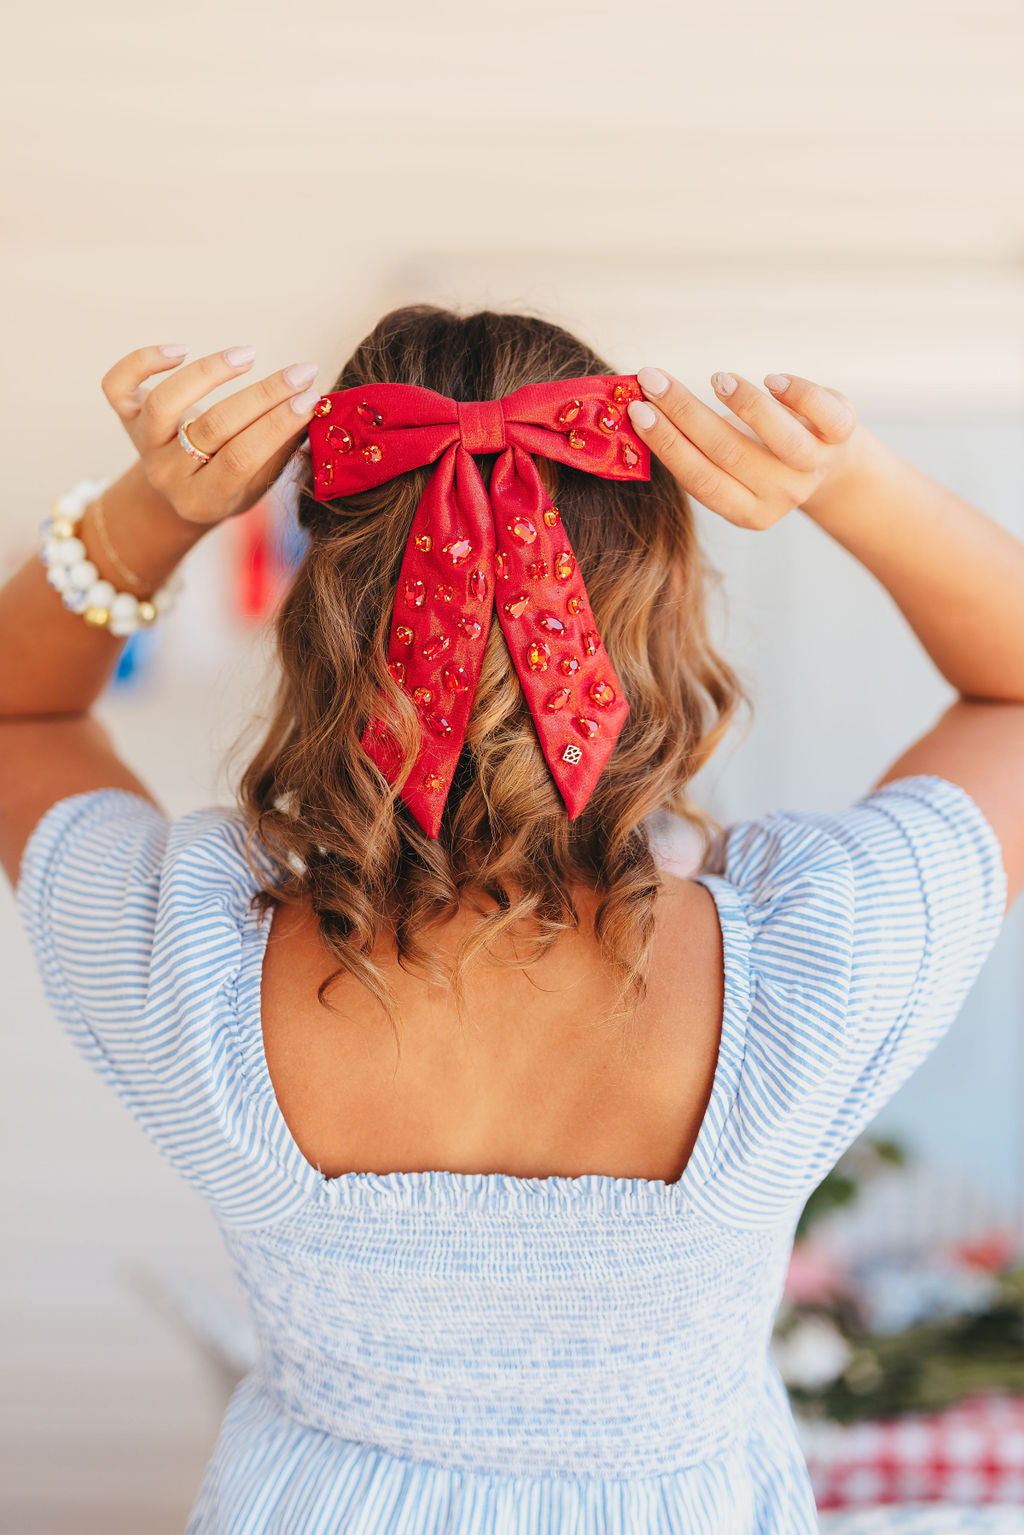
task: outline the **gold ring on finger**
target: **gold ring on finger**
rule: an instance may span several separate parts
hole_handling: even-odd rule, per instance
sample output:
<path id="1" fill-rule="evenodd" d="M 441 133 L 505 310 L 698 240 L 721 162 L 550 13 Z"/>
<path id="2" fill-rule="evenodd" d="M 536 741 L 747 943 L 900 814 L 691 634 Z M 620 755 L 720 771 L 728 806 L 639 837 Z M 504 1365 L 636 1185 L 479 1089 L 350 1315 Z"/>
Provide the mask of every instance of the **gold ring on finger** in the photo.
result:
<path id="1" fill-rule="evenodd" d="M 188 427 L 192 425 L 195 417 L 182 423 L 179 427 L 177 436 L 179 444 L 189 455 L 197 460 L 201 466 L 207 464 L 210 460 L 211 455 L 205 453 L 194 444 L 188 434 Z"/>

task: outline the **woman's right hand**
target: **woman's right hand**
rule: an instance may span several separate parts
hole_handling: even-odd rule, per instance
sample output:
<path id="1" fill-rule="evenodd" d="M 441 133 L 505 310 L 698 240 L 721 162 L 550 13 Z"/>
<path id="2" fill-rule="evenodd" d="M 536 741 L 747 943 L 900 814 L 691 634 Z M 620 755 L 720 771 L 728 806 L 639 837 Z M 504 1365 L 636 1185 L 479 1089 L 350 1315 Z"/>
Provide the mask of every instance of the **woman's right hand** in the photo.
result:
<path id="1" fill-rule="evenodd" d="M 840 393 L 798 376 L 768 375 L 770 394 L 738 376 L 718 372 L 711 377 L 715 392 L 749 431 L 713 410 L 676 379 L 653 368 L 641 368 L 637 377 L 647 399 L 631 402 L 628 408 L 634 429 L 692 498 L 737 526 L 763 531 L 818 492 L 826 481 L 848 471 L 859 451 L 863 434 L 850 402 Z"/>

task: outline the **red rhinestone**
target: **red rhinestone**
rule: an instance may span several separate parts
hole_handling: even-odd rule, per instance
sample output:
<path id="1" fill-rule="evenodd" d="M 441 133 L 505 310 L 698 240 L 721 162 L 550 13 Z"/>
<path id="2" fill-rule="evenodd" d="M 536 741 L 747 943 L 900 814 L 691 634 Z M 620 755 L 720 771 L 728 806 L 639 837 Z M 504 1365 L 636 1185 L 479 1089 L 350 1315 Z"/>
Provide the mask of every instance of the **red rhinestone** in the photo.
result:
<path id="1" fill-rule="evenodd" d="M 624 465 L 628 468 L 634 468 L 638 466 L 640 462 L 640 455 L 627 440 L 623 440 L 621 444 L 621 455 Z"/>
<path id="2" fill-rule="evenodd" d="M 572 399 L 563 407 L 558 416 L 558 420 L 559 424 L 566 425 L 576 420 L 583 408 L 581 399 Z"/>
<path id="3" fill-rule="evenodd" d="M 413 691 L 413 696 L 416 702 L 424 705 L 429 704 L 432 700 L 432 693 L 430 688 L 423 686 L 418 686 Z"/>
<path id="4" fill-rule="evenodd" d="M 445 668 L 443 675 L 445 682 L 453 692 L 462 692 L 467 691 L 470 685 L 470 680 L 468 674 L 464 668 L 460 666 Z"/>
<path id="5" fill-rule="evenodd" d="M 406 581 L 405 588 L 405 600 L 407 605 L 411 607 L 421 607 L 425 601 L 426 589 L 423 580 L 411 578 Z"/>
<path id="6" fill-rule="evenodd" d="M 563 581 L 571 579 L 574 569 L 574 556 L 569 552 L 564 551 L 556 555 L 554 563 L 554 574 L 557 579 Z"/>
<path id="7" fill-rule="evenodd" d="M 555 634 L 564 634 L 566 625 L 555 615 L 550 613 L 544 613 L 538 616 L 537 621 L 539 626 L 546 631 Z"/>
<path id="8" fill-rule="evenodd" d="M 332 401 L 326 396 L 320 398 L 314 408 L 314 415 L 321 417 L 328 415 L 331 411 L 332 407 Z"/>
<path id="9" fill-rule="evenodd" d="M 330 488 L 334 477 L 334 465 L 332 461 L 328 460 L 322 465 L 318 469 L 316 473 L 317 487 L 319 491 L 325 491 Z"/>
<path id="10" fill-rule="evenodd" d="M 605 407 L 598 415 L 598 426 L 605 432 L 612 433 L 618 430 L 621 423 L 621 417 L 620 412 L 611 407 Z"/>
<path id="11" fill-rule="evenodd" d="M 546 561 L 542 560 L 529 562 L 527 569 L 530 576 L 535 579 L 540 579 L 548 576 L 548 565 Z"/>
<path id="12" fill-rule="evenodd" d="M 614 691 L 603 679 L 592 683 L 589 689 L 589 694 L 592 700 L 604 708 L 614 702 L 616 696 Z"/>
<path id="13" fill-rule="evenodd" d="M 543 520 L 548 527 L 554 527 L 560 520 L 560 515 L 558 509 L 552 506 L 545 510 L 543 514 Z"/>
<path id="14" fill-rule="evenodd" d="M 400 685 L 404 684 L 406 676 L 406 670 L 405 663 L 400 660 L 396 660 L 389 663 L 389 671 L 396 682 Z"/>
<path id="15" fill-rule="evenodd" d="M 431 772 L 425 776 L 422 782 L 422 787 L 429 792 L 436 792 L 444 789 L 444 779 L 437 773 Z"/>
<path id="16" fill-rule="evenodd" d="M 564 687 L 548 695 L 546 702 L 546 708 L 552 712 L 560 710 L 570 701 L 572 694 L 571 688 Z"/>
<path id="17" fill-rule="evenodd" d="M 444 736 L 450 734 L 452 727 L 451 723 L 443 716 L 436 712 L 429 712 L 426 716 L 427 723 L 437 733 Z"/>
<path id="18" fill-rule="evenodd" d="M 527 653 L 527 663 L 531 670 L 542 671 L 547 670 L 550 654 L 550 648 L 545 642 L 532 642 Z"/>
<path id="19" fill-rule="evenodd" d="M 443 545 L 443 551 L 448 557 L 453 565 L 463 562 L 473 551 L 470 539 L 463 537 L 459 537 Z"/>
<path id="20" fill-rule="evenodd" d="M 504 606 L 506 613 L 515 618 L 520 617 L 528 605 L 530 599 L 528 594 L 520 594 L 514 598 L 507 601 Z"/>
<path id="21" fill-rule="evenodd" d="M 597 652 L 600 642 L 598 634 L 593 630 L 589 630 L 584 633 L 583 638 L 583 648 L 588 656 L 592 656 Z"/>
<path id="22" fill-rule="evenodd" d="M 621 405 L 635 398 L 639 397 L 638 392 L 632 385 L 628 385 L 618 384 L 613 391 L 613 400 L 617 405 Z"/>
<path id="23" fill-rule="evenodd" d="M 571 595 L 567 601 L 567 610 L 574 615 L 580 613 L 584 605 L 583 598 L 577 595 Z"/>
<path id="24" fill-rule="evenodd" d="M 574 429 L 568 433 L 568 442 L 570 447 L 577 450 L 583 449 L 586 445 L 586 437 L 584 432 Z"/>
<path id="25" fill-rule="evenodd" d="M 448 636 L 442 635 L 436 635 L 422 647 L 422 655 L 429 660 L 435 659 L 449 648 L 451 642 Z"/>
<path id="26" fill-rule="evenodd" d="M 364 401 L 359 404 L 357 408 L 357 413 L 362 420 L 375 427 L 380 427 L 383 423 L 383 417 L 372 405 Z"/>
<path id="27" fill-rule="evenodd" d="M 520 543 L 531 543 L 537 538 L 537 530 L 531 521 L 524 517 L 518 517 L 506 524 L 508 532 Z"/>
<path id="28" fill-rule="evenodd" d="M 482 625 L 477 621 L 467 617 L 459 617 L 456 621 L 458 629 L 469 638 L 478 638 L 482 631 Z"/>
<path id="29" fill-rule="evenodd" d="M 451 585 L 443 584 L 436 587 L 434 594 L 435 598 L 444 602 L 451 602 L 455 596 L 455 590 Z"/>
<path id="30" fill-rule="evenodd" d="M 487 594 L 487 582 L 485 574 L 481 569 L 477 568 L 472 571 L 469 577 L 468 586 L 470 595 L 477 600 L 483 600 Z"/>
<path id="31" fill-rule="evenodd" d="M 326 441 L 334 450 L 340 453 L 347 453 L 353 448 L 353 438 L 346 428 L 338 424 L 332 424 L 326 431 Z"/>
<path id="32" fill-rule="evenodd" d="M 559 663 L 559 667 L 562 672 L 567 675 L 572 675 L 579 671 L 580 667 L 580 662 L 576 657 L 568 656 L 563 658 Z"/>
<path id="33" fill-rule="evenodd" d="M 399 625 L 395 630 L 396 639 L 402 644 L 407 646 L 412 644 L 414 639 L 414 632 L 412 628 L 406 625 Z"/>
<path id="34" fill-rule="evenodd" d="M 416 534 L 414 541 L 416 549 L 422 552 L 429 552 L 432 547 L 432 536 L 426 533 Z"/>
<path id="35" fill-rule="evenodd" d="M 594 720 L 580 715 L 575 715 L 573 720 L 581 734 L 587 739 L 592 739 L 599 731 L 600 727 L 598 722 Z"/>
<path id="36" fill-rule="evenodd" d="M 369 444 L 363 451 L 363 456 L 368 462 L 375 463 L 379 462 L 382 458 L 382 450 L 378 444 Z"/>
<path id="37" fill-rule="evenodd" d="M 509 574 L 508 561 L 508 557 L 504 552 L 499 550 L 495 553 L 494 560 L 494 566 L 496 575 L 502 579 L 507 579 Z"/>

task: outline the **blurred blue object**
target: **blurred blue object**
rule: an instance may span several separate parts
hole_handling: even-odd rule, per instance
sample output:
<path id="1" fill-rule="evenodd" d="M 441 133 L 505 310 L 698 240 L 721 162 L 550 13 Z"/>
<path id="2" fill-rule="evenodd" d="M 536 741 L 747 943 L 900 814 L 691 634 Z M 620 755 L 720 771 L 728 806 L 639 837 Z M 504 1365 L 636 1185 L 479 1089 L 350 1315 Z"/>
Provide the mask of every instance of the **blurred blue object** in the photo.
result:
<path id="1" fill-rule="evenodd" d="M 144 684 L 152 656 L 160 644 L 158 624 L 151 627 L 137 630 L 129 637 L 122 651 L 109 685 L 115 687 L 137 687 Z"/>

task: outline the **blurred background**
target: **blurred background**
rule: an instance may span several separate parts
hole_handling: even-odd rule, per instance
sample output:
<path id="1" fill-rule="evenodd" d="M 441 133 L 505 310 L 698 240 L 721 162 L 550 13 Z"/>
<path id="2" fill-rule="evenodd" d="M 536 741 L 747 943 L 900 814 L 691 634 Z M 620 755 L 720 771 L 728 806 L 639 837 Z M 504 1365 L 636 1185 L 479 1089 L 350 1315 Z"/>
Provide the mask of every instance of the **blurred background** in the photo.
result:
<path id="1" fill-rule="evenodd" d="M 194 355 L 237 343 L 258 346 L 257 372 L 315 358 L 326 388 L 354 342 L 392 305 L 413 300 L 536 311 L 577 331 L 621 371 L 662 364 L 711 401 L 711 371 L 798 371 L 847 392 L 868 425 L 929 472 L 1024 534 L 1024 14 L 1015 0 L 707 5 L 676 0 L 629 8 L 579 0 L 369 5 L 178 4 L 169 8 L 54 0 L 8 15 L 3 127 L 4 575 L 31 553 L 48 503 L 82 477 L 116 477 L 132 454 L 98 387 L 113 360 L 143 342 L 187 342 Z M 180 1531 L 249 1341 L 213 1223 L 62 1037 L 46 1011 L 8 889 L 0 891 L 2 1200 L 0 1528 L 24 1535 Z M 955 1027 L 812 1210 L 780 1325 L 780 1359 L 807 1412 L 808 1443 L 823 1509 L 883 1502 L 1024 1503 L 1019 1269 L 1024 1218 L 1024 966 L 1019 902 Z M 697 507 L 702 537 L 722 580 L 714 595 L 717 638 L 753 689 L 757 714 L 695 782 L 693 795 L 725 822 L 778 807 L 838 808 L 855 800 L 953 698 L 882 589 L 798 511 L 766 535 L 743 533 Z M 172 814 L 230 799 L 239 735 L 267 700 L 267 618 L 299 548 L 286 505 L 269 503 L 211 536 L 188 557 L 181 603 L 157 629 L 132 641 L 99 710 L 124 754 Z M 929 1412 L 905 1444 L 878 1423 L 911 1410 Z M 1000 1395 L 972 1407 L 979 1383 Z"/>

